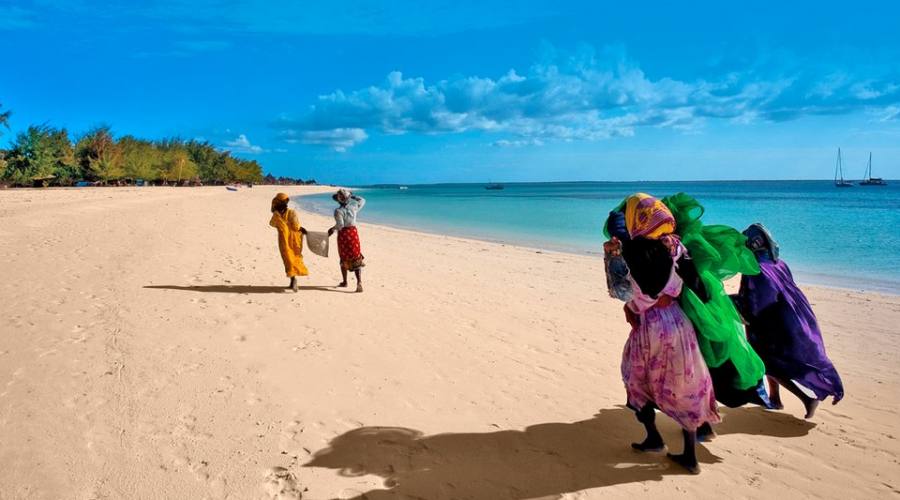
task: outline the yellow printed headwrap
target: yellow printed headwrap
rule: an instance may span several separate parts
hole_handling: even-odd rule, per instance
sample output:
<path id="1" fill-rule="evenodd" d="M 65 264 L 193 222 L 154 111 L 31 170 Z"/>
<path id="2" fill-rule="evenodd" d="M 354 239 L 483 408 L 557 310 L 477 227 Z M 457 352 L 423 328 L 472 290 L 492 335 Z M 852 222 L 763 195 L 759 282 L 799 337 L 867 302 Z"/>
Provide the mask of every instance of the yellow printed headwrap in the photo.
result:
<path id="1" fill-rule="evenodd" d="M 664 235 L 674 233 L 676 227 L 674 218 L 670 210 L 658 199 L 645 193 L 637 193 L 627 198 L 625 206 L 625 222 L 629 234 L 632 238 L 639 237 L 651 239 L 657 239 Z"/>

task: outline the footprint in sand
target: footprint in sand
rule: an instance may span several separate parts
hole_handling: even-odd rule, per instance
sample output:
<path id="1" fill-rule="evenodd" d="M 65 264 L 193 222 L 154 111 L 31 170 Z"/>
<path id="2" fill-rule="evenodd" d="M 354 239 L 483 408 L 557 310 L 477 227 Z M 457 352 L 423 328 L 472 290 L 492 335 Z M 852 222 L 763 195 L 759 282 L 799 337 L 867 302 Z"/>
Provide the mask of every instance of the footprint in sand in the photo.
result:
<path id="1" fill-rule="evenodd" d="M 283 467 L 276 466 L 267 470 L 264 475 L 265 479 L 261 487 L 271 500 L 301 500 L 302 494 L 297 484 L 295 475 L 287 469 Z"/>

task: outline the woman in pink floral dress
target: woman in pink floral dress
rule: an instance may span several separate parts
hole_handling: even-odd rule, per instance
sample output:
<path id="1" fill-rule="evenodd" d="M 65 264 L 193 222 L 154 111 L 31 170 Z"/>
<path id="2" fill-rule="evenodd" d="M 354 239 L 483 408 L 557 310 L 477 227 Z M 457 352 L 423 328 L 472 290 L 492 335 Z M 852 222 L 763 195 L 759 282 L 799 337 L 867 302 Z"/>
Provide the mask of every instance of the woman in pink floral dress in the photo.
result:
<path id="1" fill-rule="evenodd" d="M 625 306 L 626 316 L 632 328 L 624 349 L 621 369 L 629 406 L 636 411 L 638 420 L 646 427 L 647 437 L 643 442 L 631 444 L 638 451 L 663 451 L 665 445 L 655 423 L 655 410 L 658 409 L 676 421 L 683 428 L 684 448 L 683 454 L 667 456 L 693 473 L 700 473 L 695 451 L 698 427 L 706 423 L 720 422 L 709 372 L 698 346 L 693 326 L 678 304 L 683 282 L 677 271 L 679 262 L 684 262 L 686 251 L 682 245 L 660 221 L 666 221 L 674 231 L 674 220 L 666 208 L 654 198 L 645 196 L 638 200 L 644 203 L 625 203 L 625 232 L 610 228 L 613 239 L 604 246 L 608 252 L 621 250 L 629 269 L 628 279 L 631 285 L 631 296 Z M 629 205 L 637 208 L 649 206 L 648 214 L 628 217 Z"/>

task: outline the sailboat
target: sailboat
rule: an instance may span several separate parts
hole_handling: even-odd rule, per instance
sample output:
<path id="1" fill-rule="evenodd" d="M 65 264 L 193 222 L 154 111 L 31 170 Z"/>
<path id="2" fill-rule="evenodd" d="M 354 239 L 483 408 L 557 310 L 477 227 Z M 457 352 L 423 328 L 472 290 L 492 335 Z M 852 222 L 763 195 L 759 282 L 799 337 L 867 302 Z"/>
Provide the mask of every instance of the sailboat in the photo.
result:
<path id="1" fill-rule="evenodd" d="M 834 179 L 835 186 L 840 188 L 847 187 L 853 187 L 853 183 L 850 181 L 845 181 L 843 177 L 842 164 L 841 151 L 839 147 L 838 152 L 836 165 L 835 172 L 835 181 Z"/>
<path id="2" fill-rule="evenodd" d="M 864 178 L 859 184 L 862 186 L 884 186 L 888 184 L 881 178 L 879 177 L 872 177 L 872 154 L 870 151 L 866 172 Z"/>

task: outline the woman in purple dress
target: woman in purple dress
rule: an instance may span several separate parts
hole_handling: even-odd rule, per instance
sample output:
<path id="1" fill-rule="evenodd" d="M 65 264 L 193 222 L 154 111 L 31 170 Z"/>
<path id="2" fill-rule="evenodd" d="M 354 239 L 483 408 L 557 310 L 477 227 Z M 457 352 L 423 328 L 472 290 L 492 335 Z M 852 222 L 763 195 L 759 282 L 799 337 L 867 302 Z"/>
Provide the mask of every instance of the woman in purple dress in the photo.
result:
<path id="1" fill-rule="evenodd" d="M 843 385 L 840 377 L 826 353 L 821 333 L 815 316 L 807 299 L 795 283 L 788 265 L 778 257 L 778 244 L 762 224 L 752 224 L 744 233 L 748 239 L 747 244 L 756 256 L 762 272 L 753 276 L 743 275 L 736 303 L 747 324 L 747 333 L 749 342 L 765 363 L 770 387 L 770 400 L 777 409 L 783 408 L 779 392 L 779 384 L 802 400 L 805 406 L 807 419 L 812 418 L 820 401 L 832 396 L 834 405 L 843 397 Z"/>

